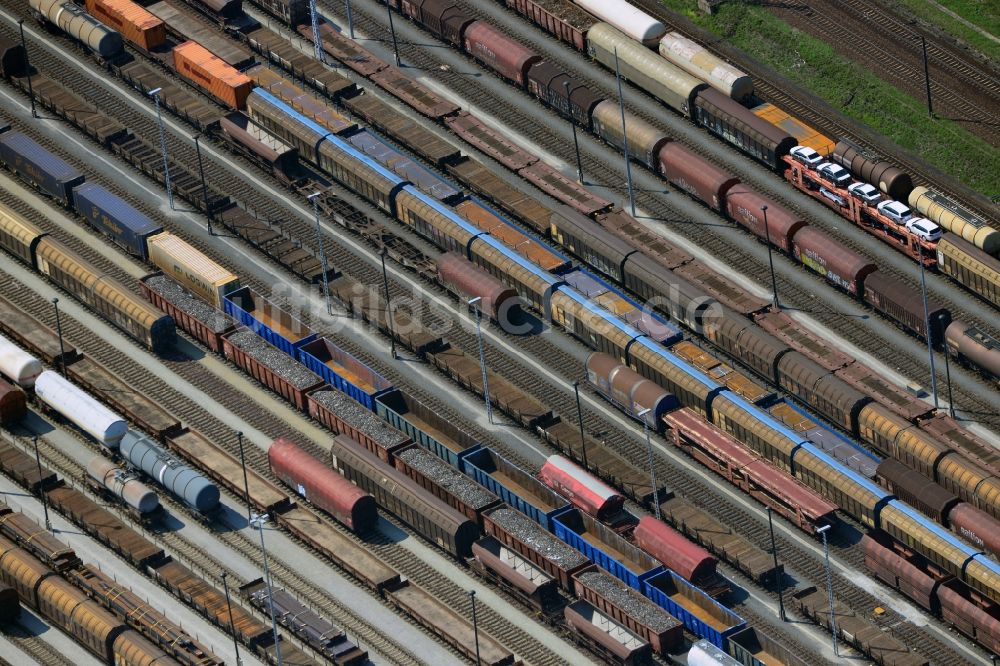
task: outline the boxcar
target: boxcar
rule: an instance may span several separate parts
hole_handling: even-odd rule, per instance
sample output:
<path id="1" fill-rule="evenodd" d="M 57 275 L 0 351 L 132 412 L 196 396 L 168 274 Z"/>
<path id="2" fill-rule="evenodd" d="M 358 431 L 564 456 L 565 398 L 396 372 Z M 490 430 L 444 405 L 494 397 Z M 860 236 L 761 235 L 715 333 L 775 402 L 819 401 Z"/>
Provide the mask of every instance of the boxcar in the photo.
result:
<path id="1" fill-rule="evenodd" d="M 772 168 L 782 170 L 785 164 L 782 158 L 799 142 L 785 129 L 760 118 L 752 112 L 718 90 L 707 88 L 699 91 L 694 100 L 692 116 L 696 123 L 704 127 L 709 131 Z"/>
<path id="2" fill-rule="evenodd" d="M 485 21 L 478 20 L 470 24 L 465 28 L 463 36 L 463 45 L 466 52 L 503 77 L 523 87 L 528 67 L 541 60 L 540 56 L 518 42 L 511 39 Z"/>
<path id="3" fill-rule="evenodd" d="M 102 186 L 94 183 L 84 183 L 73 188 L 73 198 L 76 211 L 89 223 L 132 254 L 144 260 L 148 259 L 147 241 L 149 237 L 162 231 L 162 227 Z"/>
<path id="4" fill-rule="evenodd" d="M 1000 260 L 954 234 L 948 234 L 941 238 L 937 245 L 937 258 L 938 266 L 941 271 L 994 305 L 1000 307 Z"/>
<path id="5" fill-rule="evenodd" d="M 357 441 L 340 434 L 331 445 L 331 462 L 334 468 L 351 481 L 374 496 L 378 504 L 404 521 L 426 539 L 458 558 L 470 557 L 472 543 L 478 538 L 480 531 L 477 525 L 421 487 L 407 476 L 363 449 Z"/>
<path id="6" fill-rule="evenodd" d="M 6 167 L 17 174 L 32 186 L 71 208 L 73 204 L 72 188 L 84 182 L 85 176 L 73 167 L 54 155 L 21 132 L 9 131 L 0 135 L 0 158 Z"/>
<path id="7" fill-rule="evenodd" d="M 936 345 L 942 342 L 945 330 L 951 321 L 950 312 L 945 305 L 932 301 L 928 304 L 927 315 L 930 325 L 929 333 L 925 321 L 924 310 L 921 292 L 901 283 L 895 279 L 880 272 L 875 272 L 864 279 L 863 293 L 865 302 L 895 321 L 903 328 L 923 338 L 930 337 L 931 344 Z"/>

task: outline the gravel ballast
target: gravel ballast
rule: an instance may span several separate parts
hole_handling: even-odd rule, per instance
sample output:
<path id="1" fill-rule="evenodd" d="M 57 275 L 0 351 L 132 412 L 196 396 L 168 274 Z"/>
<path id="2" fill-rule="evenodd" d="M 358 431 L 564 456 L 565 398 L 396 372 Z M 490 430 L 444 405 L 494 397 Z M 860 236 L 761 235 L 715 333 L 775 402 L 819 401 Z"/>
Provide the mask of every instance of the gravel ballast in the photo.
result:
<path id="1" fill-rule="evenodd" d="M 568 571 L 590 562 L 584 555 L 546 531 L 539 525 L 516 510 L 505 508 L 491 512 L 489 516 L 494 523 L 562 569 Z"/>
<path id="2" fill-rule="evenodd" d="M 466 505 L 475 510 L 480 510 L 498 501 L 498 497 L 481 486 L 473 480 L 452 467 L 436 456 L 418 446 L 396 454 L 400 459 L 425 477 L 432 480 L 445 490 L 453 495 Z"/>
<path id="3" fill-rule="evenodd" d="M 667 612 L 630 588 L 618 579 L 603 571 L 587 571 L 576 576 L 582 583 L 641 624 L 655 633 L 660 633 L 674 628 L 682 623 Z"/>
<path id="4" fill-rule="evenodd" d="M 322 383 L 321 379 L 300 363 L 292 359 L 287 354 L 271 345 L 249 330 L 244 330 L 233 333 L 228 339 L 233 346 L 238 348 L 291 384 L 294 388 L 301 390 Z"/>
<path id="5" fill-rule="evenodd" d="M 345 422 L 360 431 L 383 447 L 389 449 L 409 442 L 410 438 L 383 421 L 374 413 L 343 392 L 336 390 L 318 391 L 311 395 L 313 400 L 327 408 Z"/>
<path id="6" fill-rule="evenodd" d="M 237 324 L 232 318 L 192 294 L 176 282 L 165 275 L 156 275 L 146 280 L 145 284 L 151 289 L 177 308 L 208 327 L 215 333 L 220 333 Z"/>

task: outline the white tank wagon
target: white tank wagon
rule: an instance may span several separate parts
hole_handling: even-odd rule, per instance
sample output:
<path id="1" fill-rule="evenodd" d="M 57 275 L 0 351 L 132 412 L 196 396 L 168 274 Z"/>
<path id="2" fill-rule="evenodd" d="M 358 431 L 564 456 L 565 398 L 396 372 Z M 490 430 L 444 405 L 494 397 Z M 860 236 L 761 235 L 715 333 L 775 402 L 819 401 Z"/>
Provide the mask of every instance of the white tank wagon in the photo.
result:
<path id="1" fill-rule="evenodd" d="M 44 369 L 40 361 L 4 337 L 0 335 L 0 373 L 16 384 L 26 388 L 31 388 Z"/>
<path id="2" fill-rule="evenodd" d="M 660 40 L 658 49 L 661 56 L 735 100 L 741 101 L 750 97 L 754 91 L 754 83 L 749 75 L 713 54 L 700 44 L 675 32 L 670 32 Z"/>
<path id="3" fill-rule="evenodd" d="M 663 23 L 623 0 L 573 0 L 574 3 L 600 19 L 614 26 L 633 39 L 650 48 L 654 48 L 667 31 Z"/>
<path id="4" fill-rule="evenodd" d="M 138 479 L 134 473 L 123 469 L 103 457 L 97 456 L 90 461 L 87 466 L 87 471 L 91 478 L 113 495 L 119 498 L 141 514 L 147 514 L 156 510 L 159 506 L 159 501 L 156 493 Z"/>
<path id="5" fill-rule="evenodd" d="M 35 15 L 55 26 L 79 41 L 103 59 L 107 60 L 122 53 L 124 48 L 124 44 L 121 34 L 106 26 L 83 9 L 69 0 L 29 0 L 29 4 Z"/>
<path id="6" fill-rule="evenodd" d="M 55 372 L 49 370 L 41 373 L 35 382 L 35 393 L 42 402 L 103 445 L 111 449 L 117 449 L 128 429 L 126 421 L 103 405 L 94 398 Z"/>
<path id="7" fill-rule="evenodd" d="M 740 666 L 741 662 L 738 661 L 709 641 L 703 639 L 694 643 L 689 651 L 687 658 L 687 662 L 688 666 Z"/>
<path id="8" fill-rule="evenodd" d="M 187 504 L 200 512 L 205 513 L 214 510 L 219 504 L 220 494 L 218 487 L 200 472 L 176 457 L 149 437 L 129 429 L 121 441 L 120 455 L 133 466 L 140 470 Z"/>

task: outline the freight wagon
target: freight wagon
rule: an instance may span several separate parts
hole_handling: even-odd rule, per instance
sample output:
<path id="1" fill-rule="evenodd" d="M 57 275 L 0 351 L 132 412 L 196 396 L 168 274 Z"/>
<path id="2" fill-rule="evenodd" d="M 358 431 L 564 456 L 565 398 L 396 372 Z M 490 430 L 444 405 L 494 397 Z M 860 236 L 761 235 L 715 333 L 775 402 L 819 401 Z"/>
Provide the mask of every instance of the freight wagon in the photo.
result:
<path id="1" fill-rule="evenodd" d="M 163 231 L 162 227 L 103 187 L 93 183 L 84 183 L 73 187 L 73 202 L 75 209 L 88 223 L 113 240 L 130 253 L 145 261 L 149 259 L 147 244 L 150 237 Z"/>
<path id="2" fill-rule="evenodd" d="M 352 482 L 373 495 L 379 505 L 404 521 L 423 537 L 457 558 L 464 558 L 471 555 L 471 546 L 479 535 L 480 527 L 421 487 L 414 481 L 361 447 L 358 442 L 342 434 L 334 439 L 331 450 L 331 465 Z"/>
<path id="3" fill-rule="evenodd" d="M 577 509 L 573 508 L 552 516 L 552 531 L 558 538 L 581 552 L 601 568 L 640 592 L 643 590 L 643 581 L 664 570 L 663 566 L 651 556 L 628 542 L 609 528 Z"/>
<path id="4" fill-rule="evenodd" d="M 558 610 L 562 605 L 562 600 L 558 593 L 558 581 L 527 559 L 492 537 L 484 537 L 474 543 L 472 548 L 473 558 L 470 565 L 509 594 L 519 599 L 530 608 L 547 616 Z"/>
<path id="5" fill-rule="evenodd" d="M 648 663 L 652 657 L 652 648 L 650 643 L 607 614 L 599 610 L 588 602 L 578 600 L 564 607 L 564 621 L 573 630 L 575 639 L 582 643 L 609 663 L 625 666 Z"/>
<path id="6" fill-rule="evenodd" d="M 344 393 L 371 411 L 376 411 L 376 402 L 394 388 L 391 383 L 359 360 L 333 343 L 327 337 L 315 339 L 300 346 L 298 350 L 298 360 L 319 376 L 332 387 Z"/>
<path id="7" fill-rule="evenodd" d="M 643 593 L 656 604 L 684 623 L 685 627 L 695 635 L 709 641 L 720 649 L 725 648 L 731 635 L 746 628 L 747 624 L 740 616 L 728 609 L 694 586 L 683 577 L 670 570 L 664 570 L 646 578 L 643 582 Z"/>
<path id="8" fill-rule="evenodd" d="M 397 388 L 375 399 L 375 408 L 379 417 L 408 436 L 415 442 L 426 448 L 456 468 L 463 469 L 461 460 L 466 455 L 480 448 L 481 444 L 471 435 L 467 433 L 457 424 L 402 390 Z"/>
<path id="9" fill-rule="evenodd" d="M 488 448 L 481 448 L 461 457 L 462 471 L 495 494 L 506 503 L 529 517 L 547 530 L 554 530 L 553 519 L 569 506 L 568 502 L 529 474 Z"/>
<path id="10" fill-rule="evenodd" d="M 223 336 L 223 352 L 226 358 L 279 395 L 290 402 L 299 410 L 305 412 L 307 408 L 307 394 L 323 385 L 322 380 L 304 366 L 277 348 L 266 342 L 248 328 L 242 327 Z"/>
<path id="11" fill-rule="evenodd" d="M 247 286 L 234 290 L 230 290 L 222 295 L 221 304 L 225 313 L 258 335 L 265 341 L 287 354 L 293 359 L 297 359 L 297 350 L 304 345 L 316 339 L 318 335 L 300 321 Z"/>

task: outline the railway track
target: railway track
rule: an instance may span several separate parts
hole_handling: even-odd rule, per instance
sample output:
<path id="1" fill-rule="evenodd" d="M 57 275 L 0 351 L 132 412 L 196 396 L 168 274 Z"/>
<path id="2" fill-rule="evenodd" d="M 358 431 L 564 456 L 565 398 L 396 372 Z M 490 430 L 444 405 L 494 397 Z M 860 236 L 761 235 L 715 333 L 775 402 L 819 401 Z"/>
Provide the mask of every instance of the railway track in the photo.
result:
<path id="1" fill-rule="evenodd" d="M 523 368 L 516 373 L 519 379 L 517 383 L 523 385 L 525 381 L 530 381 L 529 386 L 535 387 L 532 392 L 538 391 L 539 393 L 552 387 L 546 386 L 538 387 L 537 373 Z M 503 363 L 507 359 L 497 352 L 491 352 L 491 363 L 496 367 L 497 362 Z M 560 411 L 565 414 L 572 413 L 572 408 L 568 403 L 568 399 L 561 404 Z M 605 424 L 606 427 L 597 431 L 604 432 L 613 432 L 613 429 Z M 558 394 L 560 388 L 565 391 L 565 386 L 554 387 Z M 551 347 L 547 346 L 541 350 L 551 352 Z M 639 450 L 638 444 L 632 447 L 635 452 Z M 591 415 L 588 414 L 588 423 L 591 423 Z M 565 368 L 565 365 L 556 365 L 560 368 Z M 498 447 L 502 451 L 507 447 Z M 546 395 L 553 395 L 551 392 Z M 573 374 L 578 374 L 578 370 Z M 579 365 L 574 362 L 573 365 Z M 471 335 L 467 337 L 471 338 Z M 544 395 L 547 393 L 541 393 Z M 208 431 L 206 434 L 210 434 Z"/>
<path id="2" fill-rule="evenodd" d="M 808 31 L 822 33 L 835 48 L 848 50 L 851 58 L 880 69 L 880 75 L 919 93 L 916 98 L 922 98 L 925 83 L 920 40 L 924 35 L 896 18 L 892 13 L 866 0 L 822 0 L 808 5 L 787 5 L 776 9 L 776 13 L 787 16 Z M 933 39 L 927 42 L 928 58 L 931 74 L 932 99 L 939 110 L 946 109 L 949 116 L 969 131 L 982 137 L 995 147 L 1000 145 L 1000 115 L 996 111 L 1000 106 L 1000 80 L 995 72 L 987 72 L 984 67 L 942 46 Z"/>
<path id="3" fill-rule="evenodd" d="M 400 52 L 407 65 L 436 80 L 465 98 L 478 100 L 520 134 L 570 164 L 574 162 L 572 143 L 557 138 L 534 116 L 526 114 L 510 99 L 498 97 L 465 70 L 457 72 L 452 68 L 443 68 L 440 56 L 423 42 L 412 43 L 401 39 Z M 809 280 L 791 279 L 777 275 L 782 302 L 787 306 L 802 308 L 824 325 L 860 348 L 911 378 L 927 376 L 926 351 L 915 338 L 909 355 L 898 354 L 898 347 L 866 328 L 859 327 L 856 318 L 843 316 L 837 301 L 818 296 L 816 292 L 833 289 L 824 283 L 818 290 Z M 745 253 L 745 246 L 722 237 L 710 225 L 669 223 L 685 218 L 670 201 L 672 197 L 649 191 L 640 191 L 636 197 L 637 206 L 657 220 L 666 220 L 671 229 L 700 247 L 709 248 L 719 260 L 744 275 L 768 275 L 766 256 L 756 260 Z M 968 372 L 969 388 L 955 386 L 955 402 L 987 424 L 1000 429 L 1000 414 L 988 398 L 988 382 Z M 367 35 L 380 35 L 388 29 L 382 25 L 383 14 L 367 14 L 362 2 L 352 10 L 357 29 Z M 618 174 L 621 166 L 583 153 L 584 173 L 589 174 Z M 957 307 L 952 310 L 955 318 L 967 321 L 988 331 L 995 328 L 994 323 L 985 317 L 986 307 L 979 312 Z M 947 295 L 960 288 L 942 278 L 935 281 L 932 275 L 929 281 L 932 298 L 948 302 L 953 300 Z M 867 248 L 833 230 L 833 235 L 860 254 L 871 256 Z M 623 200 L 627 200 L 623 174 L 608 186 Z M 323 0 L 320 5 L 328 15 L 336 16 L 342 8 Z M 889 267 L 885 273 L 908 280 L 902 273 Z M 794 209 L 794 205 L 779 194 L 776 199 Z M 563 67 L 573 75 L 577 75 L 573 67 Z M 946 385 L 942 372 L 938 384 Z M 895 350 L 891 357 L 885 356 L 888 349 Z M 644 96 L 652 103 L 659 104 L 652 97 Z M 881 250 L 882 243 L 871 239 Z M 584 75 L 580 81 L 590 83 Z M 472 67 L 472 60 L 464 59 Z"/>
<path id="4" fill-rule="evenodd" d="M 846 139 L 877 153 L 911 174 L 916 185 L 927 185 L 961 202 L 974 211 L 988 219 L 995 219 L 1000 213 L 993 202 L 917 157 L 909 154 L 885 138 L 877 136 L 869 129 L 847 118 L 823 100 L 803 90 L 766 66 L 685 18 L 669 10 L 656 0 L 635 0 L 636 5 L 665 23 L 669 28 L 695 40 L 734 63 L 753 77 L 758 95 L 782 108 L 828 136 Z"/>
<path id="5" fill-rule="evenodd" d="M 46 666 L 75 666 L 76 662 L 60 652 L 38 635 L 32 634 L 30 630 L 21 623 L 17 623 L 4 628 L 3 636 L 26 654 L 36 660 L 37 663 Z M 3 664 L 11 664 L 4 659 Z M 52 631 L 59 631 L 53 627 Z"/>

